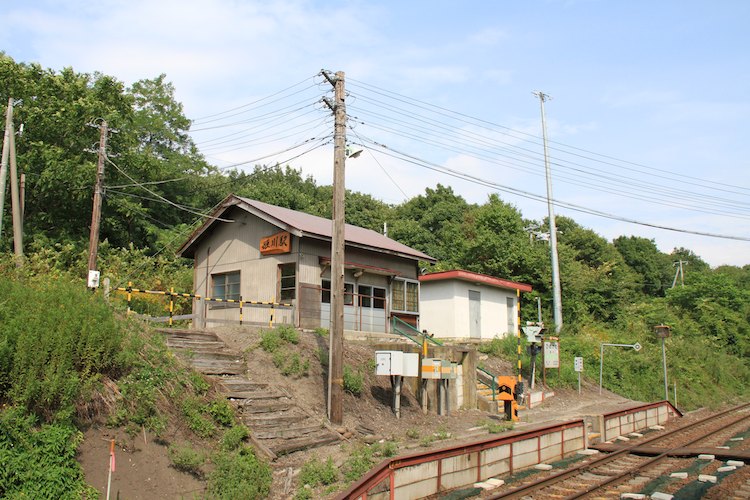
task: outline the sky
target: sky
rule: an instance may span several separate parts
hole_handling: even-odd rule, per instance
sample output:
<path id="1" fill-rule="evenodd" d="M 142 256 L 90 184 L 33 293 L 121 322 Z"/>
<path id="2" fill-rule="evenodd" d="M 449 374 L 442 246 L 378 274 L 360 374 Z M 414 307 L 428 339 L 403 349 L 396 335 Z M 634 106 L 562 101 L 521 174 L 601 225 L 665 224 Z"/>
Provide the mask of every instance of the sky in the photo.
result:
<path id="1" fill-rule="evenodd" d="M 256 164 L 288 164 L 313 177 L 320 186 L 333 182 L 332 118 L 321 97 L 333 98 L 331 87 L 320 75 L 321 69 L 345 72 L 350 150 L 365 149 L 360 156 L 346 161 L 346 187 L 395 205 L 442 183 L 472 203 L 484 203 L 492 192 L 518 208 L 527 219 L 542 220 L 547 212 L 540 101 L 532 92 L 541 91 L 551 97 L 544 104 L 555 211 L 611 240 L 624 234 L 650 238 L 666 253 L 677 247 L 689 248 L 713 266 L 750 264 L 750 61 L 750 1 L 632 0 L 425 1 L 225 0 L 27 0 L 21 3 L 3 0 L 0 12 L 0 49 L 19 62 L 37 62 L 46 68 L 113 75 L 127 85 L 165 73 L 193 126 L 192 136 L 209 162 L 221 168 L 250 168 Z"/>

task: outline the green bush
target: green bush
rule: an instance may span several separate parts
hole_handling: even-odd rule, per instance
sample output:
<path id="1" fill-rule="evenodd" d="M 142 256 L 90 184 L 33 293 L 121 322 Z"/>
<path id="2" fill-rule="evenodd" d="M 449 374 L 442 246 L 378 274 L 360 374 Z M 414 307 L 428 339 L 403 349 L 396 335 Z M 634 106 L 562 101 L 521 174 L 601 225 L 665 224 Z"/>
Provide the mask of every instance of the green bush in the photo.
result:
<path id="1" fill-rule="evenodd" d="M 333 462 L 330 456 L 325 462 L 321 462 L 317 457 L 314 457 L 305 463 L 300 471 L 299 482 L 300 486 L 307 485 L 314 487 L 321 485 L 330 485 L 338 480 L 338 471 Z"/>
<path id="2" fill-rule="evenodd" d="M 208 479 L 208 493 L 216 498 L 230 500 L 239 499 L 259 499 L 266 498 L 269 494 L 272 481 L 272 474 L 270 466 L 257 458 L 251 448 L 245 447 L 233 453 L 221 452 L 216 454 L 213 459 L 216 467 Z"/>
<path id="3" fill-rule="evenodd" d="M 0 400 L 23 406 L 46 420 L 68 418 L 73 415 L 75 402 L 80 395 L 93 389 L 102 375 L 115 378 L 127 367 L 122 351 L 126 336 L 125 327 L 115 319 L 110 308 L 99 295 L 93 295 L 80 285 L 51 280 L 22 284 L 0 275 L 0 392 Z"/>
<path id="4" fill-rule="evenodd" d="M 275 329 L 281 339 L 288 343 L 294 344 L 298 344 L 300 339 L 299 337 L 299 333 L 294 327 L 287 325 L 280 325 Z"/>
<path id="5" fill-rule="evenodd" d="M 216 423 L 222 426 L 227 427 L 231 426 L 234 422 L 235 418 L 235 411 L 226 399 L 217 399 L 207 405 L 206 410 Z"/>
<path id="6" fill-rule="evenodd" d="M 233 451 L 238 449 L 249 435 L 249 430 L 243 425 L 235 425 L 225 431 L 221 439 L 220 448 L 225 451 Z"/>
<path id="7" fill-rule="evenodd" d="M 204 414 L 204 407 L 199 400 L 193 397 L 189 397 L 183 400 L 181 407 L 184 416 L 188 426 L 196 435 L 205 438 L 212 436 L 215 432 L 216 428 L 211 419 L 207 418 Z"/>
<path id="8" fill-rule="evenodd" d="M 277 330 L 262 330 L 261 335 L 260 345 L 263 350 L 267 352 L 272 353 L 276 352 L 283 343 L 283 342 Z"/>
<path id="9" fill-rule="evenodd" d="M 374 453 L 374 449 L 365 445 L 362 445 L 354 449 L 342 467 L 343 474 L 346 481 L 351 482 L 359 479 L 371 469 L 375 464 Z"/>
<path id="10" fill-rule="evenodd" d="M 183 472 L 189 473 L 197 477 L 202 477 L 203 473 L 201 467 L 205 460 L 204 455 L 187 444 L 179 446 L 175 445 L 169 447 L 168 454 L 170 460 L 175 468 Z"/>
<path id="11" fill-rule="evenodd" d="M 76 458 L 76 451 L 84 436 L 69 423 L 47 424 L 37 428 L 37 418 L 20 407 L 10 407 L 0 411 L 0 498 L 59 498 L 66 499 L 97 498 L 97 492 L 85 484 L 83 472 Z"/>
<path id="12" fill-rule="evenodd" d="M 317 327 L 313 332 L 316 336 L 323 338 L 327 338 L 329 335 L 329 330 L 325 328 L 321 327 Z"/>
<path id="13" fill-rule="evenodd" d="M 356 396 L 360 396 L 364 389 L 364 377 L 362 373 L 358 371 L 356 372 L 346 364 L 343 371 L 343 386 L 344 390 Z"/>

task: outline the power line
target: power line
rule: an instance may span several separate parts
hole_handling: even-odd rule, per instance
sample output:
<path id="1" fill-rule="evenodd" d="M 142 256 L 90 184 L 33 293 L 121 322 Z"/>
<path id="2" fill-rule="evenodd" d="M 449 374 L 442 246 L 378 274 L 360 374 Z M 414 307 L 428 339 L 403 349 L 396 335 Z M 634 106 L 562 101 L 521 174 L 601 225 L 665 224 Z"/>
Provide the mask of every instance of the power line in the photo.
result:
<path id="1" fill-rule="evenodd" d="M 546 203 L 546 199 L 542 196 L 536 194 L 456 171 L 405 153 L 394 150 L 376 142 L 369 143 L 376 147 L 384 154 L 403 161 L 473 183 L 529 199 Z M 746 237 L 690 230 L 650 223 L 624 217 L 558 200 L 553 200 L 554 205 L 575 211 L 614 220 L 660 229 L 689 234 L 742 241 L 750 241 L 750 237 Z"/>

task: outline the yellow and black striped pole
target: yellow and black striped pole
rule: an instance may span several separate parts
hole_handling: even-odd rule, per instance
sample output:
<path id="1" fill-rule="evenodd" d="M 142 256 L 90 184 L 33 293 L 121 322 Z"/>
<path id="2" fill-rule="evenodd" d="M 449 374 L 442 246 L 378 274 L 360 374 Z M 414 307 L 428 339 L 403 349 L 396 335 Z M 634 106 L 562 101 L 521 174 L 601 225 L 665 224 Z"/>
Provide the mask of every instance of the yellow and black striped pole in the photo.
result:
<path id="1" fill-rule="evenodd" d="M 127 313 L 128 315 L 131 313 L 131 309 L 132 289 L 132 282 L 128 282 L 127 295 Z"/>
<path id="2" fill-rule="evenodd" d="M 169 299 L 169 327 L 173 326 L 173 322 L 174 300 L 174 288 L 172 287 L 170 288 Z"/>
<path id="3" fill-rule="evenodd" d="M 276 304 L 272 303 L 271 304 L 269 327 L 273 328 L 274 317 L 275 305 Z"/>
<path id="4" fill-rule="evenodd" d="M 239 324 L 242 325 L 243 323 L 243 309 L 244 301 L 243 301 L 241 296 L 240 295 L 239 302 Z"/>

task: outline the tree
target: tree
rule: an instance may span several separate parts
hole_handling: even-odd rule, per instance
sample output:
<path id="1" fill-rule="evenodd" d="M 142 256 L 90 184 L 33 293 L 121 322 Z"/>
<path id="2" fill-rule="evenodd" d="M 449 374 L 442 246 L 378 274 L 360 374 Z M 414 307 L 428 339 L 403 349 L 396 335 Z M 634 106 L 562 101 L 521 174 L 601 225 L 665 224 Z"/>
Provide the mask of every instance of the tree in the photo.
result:
<path id="1" fill-rule="evenodd" d="M 672 284 L 672 264 L 668 257 L 659 251 L 653 240 L 634 236 L 622 236 L 614 240 L 614 246 L 622 256 L 626 264 L 638 274 L 643 293 L 652 296 L 663 296 L 666 289 Z"/>

